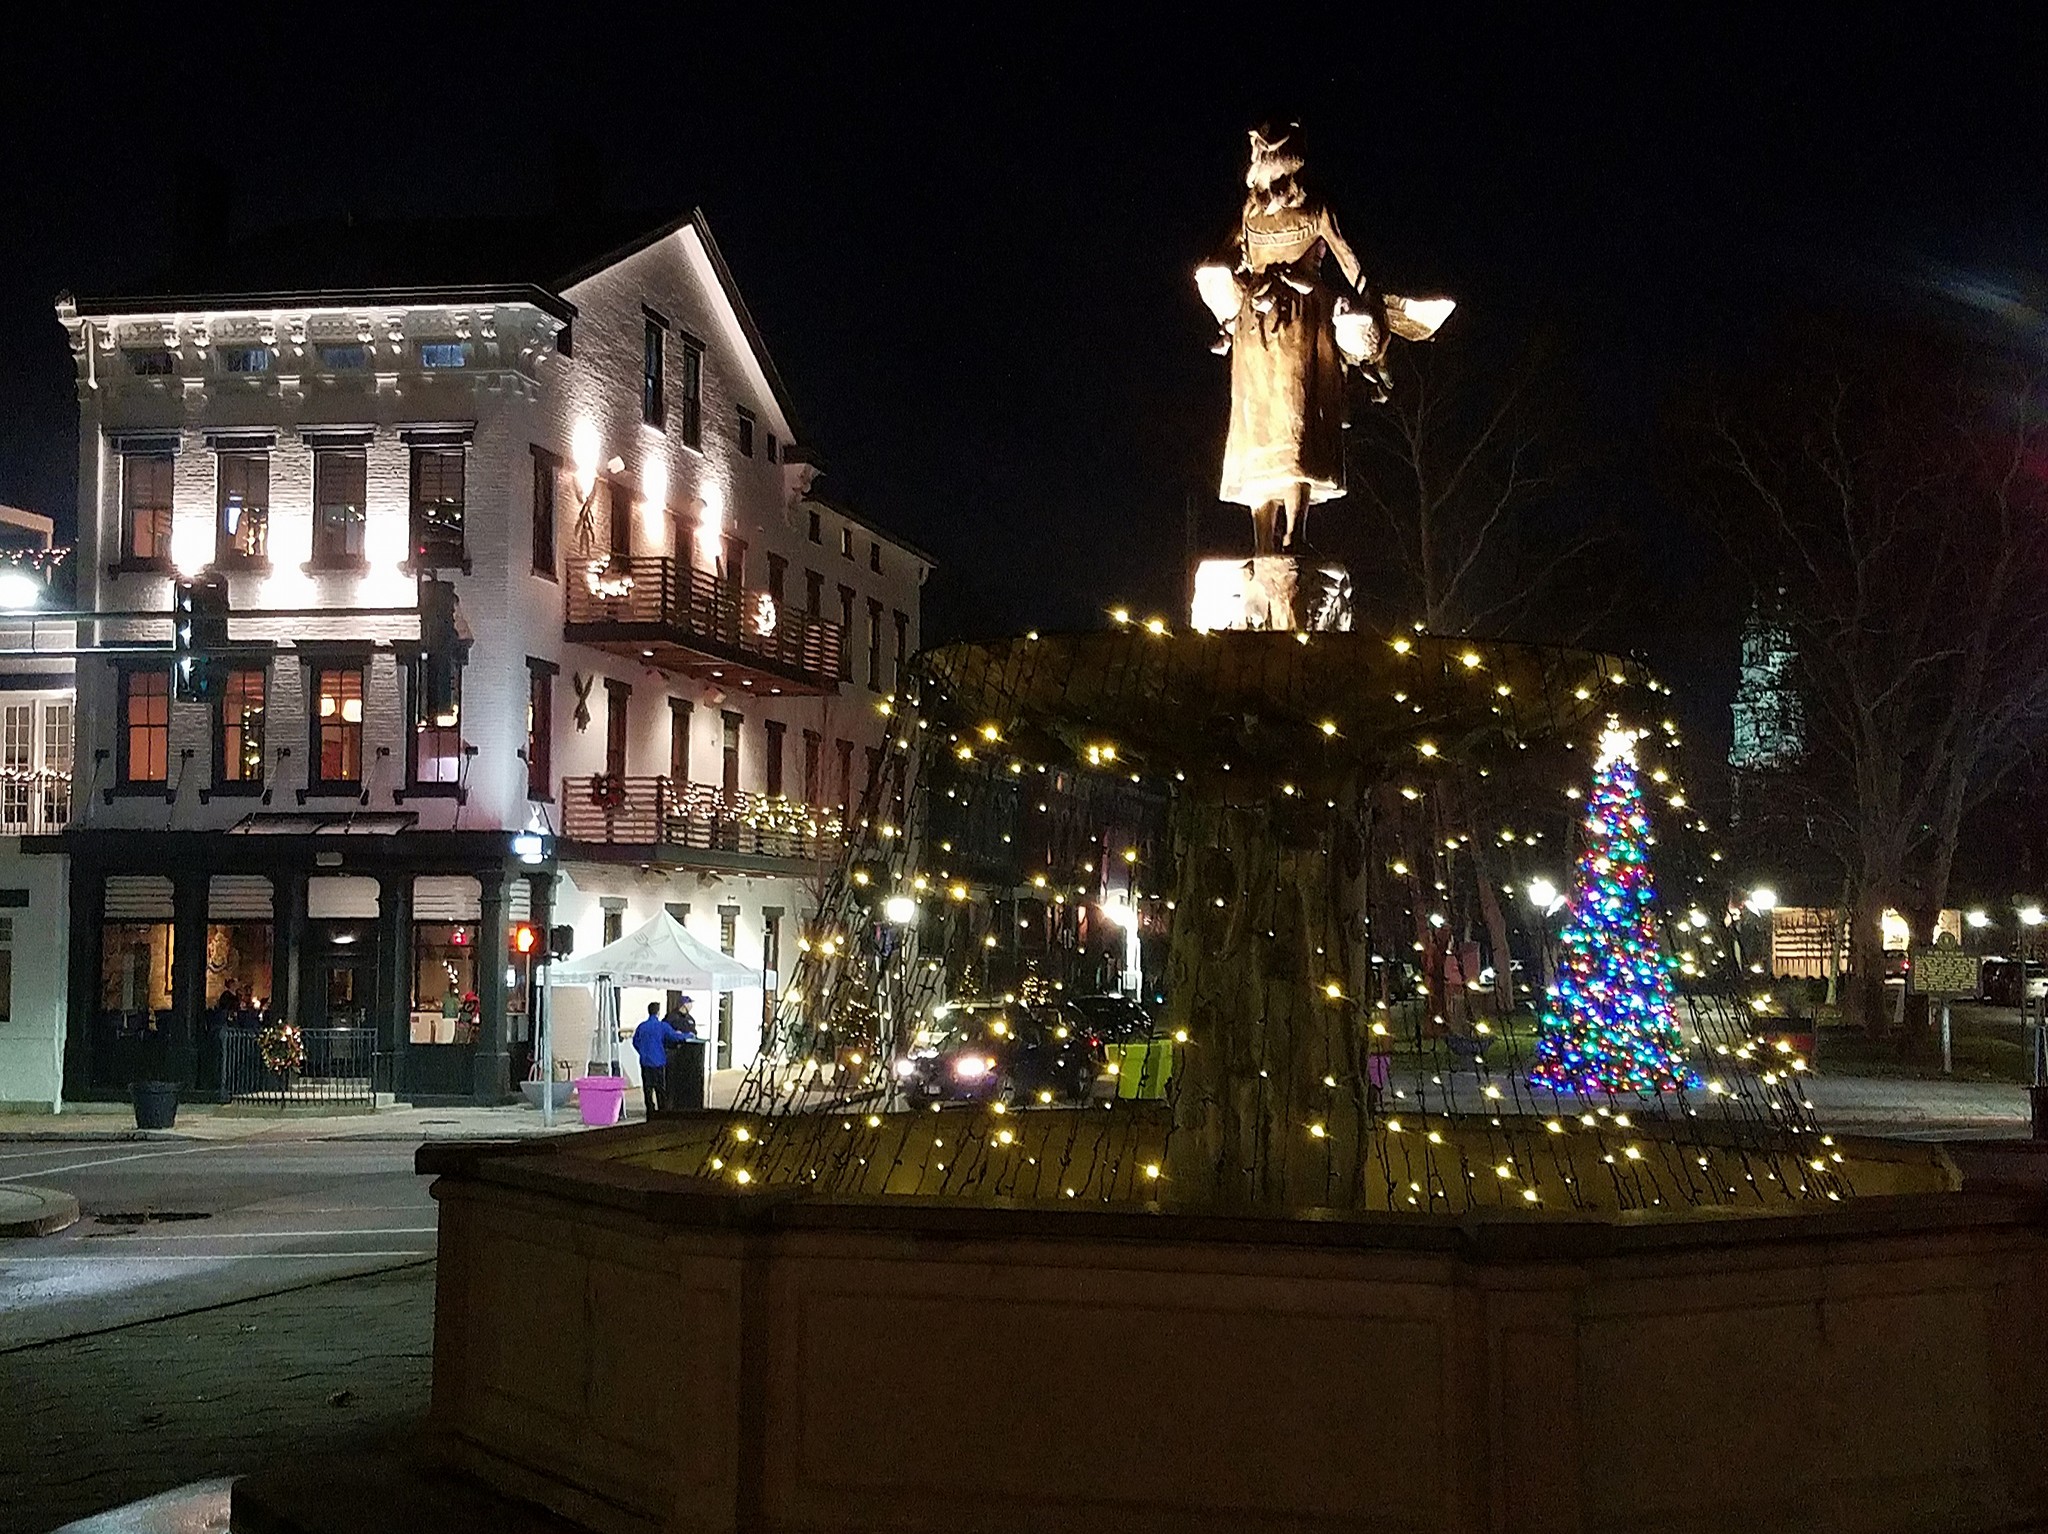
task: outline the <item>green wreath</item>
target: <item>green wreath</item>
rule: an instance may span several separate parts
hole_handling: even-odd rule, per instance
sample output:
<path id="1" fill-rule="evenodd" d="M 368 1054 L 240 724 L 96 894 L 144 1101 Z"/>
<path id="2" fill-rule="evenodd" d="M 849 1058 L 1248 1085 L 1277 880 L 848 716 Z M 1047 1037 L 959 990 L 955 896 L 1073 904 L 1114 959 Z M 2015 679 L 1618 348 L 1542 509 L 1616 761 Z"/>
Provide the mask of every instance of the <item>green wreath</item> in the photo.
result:
<path id="1" fill-rule="evenodd" d="M 289 1075 L 302 1069 L 305 1063 L 305 1045 L 303 1035 L 296 1025 L 286 1022 L 278 1022 L 267 1027 L 259 1034 L 259 1047 L 262 1059 L 269 1069 L 281 1075 Z"/>

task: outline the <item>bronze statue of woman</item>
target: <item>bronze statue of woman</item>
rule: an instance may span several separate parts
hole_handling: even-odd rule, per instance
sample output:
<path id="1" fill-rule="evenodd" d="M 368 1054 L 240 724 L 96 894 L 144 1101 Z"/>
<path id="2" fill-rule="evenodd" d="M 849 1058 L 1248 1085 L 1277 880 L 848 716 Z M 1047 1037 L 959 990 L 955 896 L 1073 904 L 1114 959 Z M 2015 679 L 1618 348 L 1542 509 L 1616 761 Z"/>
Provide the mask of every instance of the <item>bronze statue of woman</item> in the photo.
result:
<path id="1" fill-rule="evenodd" d="M 1344 366 L 1362 368 L 1376 399 L 1386 397 L 1385 349 L 1389 333 L 1426 340 L 1450 313 L 1450 300 L 1403 300 L 1375 293 L 1328 207 L 1304 188 L 1293 126 L 1275 136 L 1252 130 L 1244 206 L 1227 260 L 1197 269 L 1197 289 L 1224 331 L 1216 349 L 1232 356 L 1232 408 L 1219 497 L 1252 510 L 1256 553 L 1299 552 L 1305 545 L 1308 506 L 1343 496 Z M 1325 256 L 1333 256 L 1344 281 L 1340 290 L 1324 277 Z"/>

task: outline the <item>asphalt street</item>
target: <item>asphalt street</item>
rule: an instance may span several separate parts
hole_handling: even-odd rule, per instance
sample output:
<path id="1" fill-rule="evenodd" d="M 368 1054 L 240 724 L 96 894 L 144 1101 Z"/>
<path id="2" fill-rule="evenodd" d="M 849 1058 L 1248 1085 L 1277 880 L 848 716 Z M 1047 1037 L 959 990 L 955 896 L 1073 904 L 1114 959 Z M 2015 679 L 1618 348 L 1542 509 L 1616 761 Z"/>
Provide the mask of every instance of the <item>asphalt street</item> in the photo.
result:
<path id="1" fill-rule="evenodd" d="M 427 1259 L 434 1251 L 435 1209 L 424 1181 L 412 1172 L 413 1145 L 403 1141 L 314 1141 L 264 1137 L 224 1142 L 126 1141 L 0 1144 L 0 1180 L 59 1188 L 79 1198 L 82 1218 L 61 1235 L 0 1243 L 0 1357 L 9 1350 Z"/>

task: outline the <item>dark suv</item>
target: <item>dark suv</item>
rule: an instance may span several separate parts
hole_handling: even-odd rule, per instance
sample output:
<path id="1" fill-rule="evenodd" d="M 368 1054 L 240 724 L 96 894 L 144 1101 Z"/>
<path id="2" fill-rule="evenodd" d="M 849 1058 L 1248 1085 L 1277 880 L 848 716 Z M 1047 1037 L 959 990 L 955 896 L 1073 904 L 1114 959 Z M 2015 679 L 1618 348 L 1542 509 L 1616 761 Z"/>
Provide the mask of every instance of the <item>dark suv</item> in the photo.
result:
<path id="1" fill-rule="evenodd" d="M 1068 1011 L 1082 1022 L 1091 1036 L 1103 1045 L 1111 1046 L 1145 1042 L 1153 1036 L 1154 1022 L 1147 1010 L 1130 997 L 1119 994 L 1103 994 L 1070 998 L 1065 1004 Z"/>
<path id="2" fill-rule="evenodd" d="M 1015 1002 L 974 1002 L 940 1004 L 907 1051 L 892 1063 L 899 1089 L 917 1106 L 939 1101 L 996 1102 L 1019 1106 L 1058 1100 L 1087 1101 L 1105 1065 L 1103 1049 L 1062 1012 L 1051 1007 L 1031 1008 Z"/>

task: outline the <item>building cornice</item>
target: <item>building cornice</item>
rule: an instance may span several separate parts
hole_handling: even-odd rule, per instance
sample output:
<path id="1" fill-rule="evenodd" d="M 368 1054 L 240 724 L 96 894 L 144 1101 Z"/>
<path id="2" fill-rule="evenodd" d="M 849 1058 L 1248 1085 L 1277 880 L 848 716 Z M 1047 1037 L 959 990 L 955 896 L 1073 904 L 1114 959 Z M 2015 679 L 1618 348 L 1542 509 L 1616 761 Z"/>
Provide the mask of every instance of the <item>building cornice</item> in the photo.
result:
<path id="1" fill-rule="evenodd" d="M 532 306 L 566 323 L 576 318 L 576 306 L 559 294 L 533 284 L 430 287 L 397 287 L 243 293 L 148 295 L 86 295 L 68 300 L 74 314 L 98 318 L 159 316 L 172 314 L 342 310 L 362 308 Z"/>

